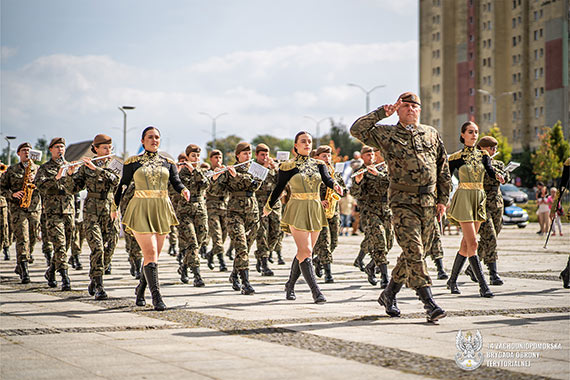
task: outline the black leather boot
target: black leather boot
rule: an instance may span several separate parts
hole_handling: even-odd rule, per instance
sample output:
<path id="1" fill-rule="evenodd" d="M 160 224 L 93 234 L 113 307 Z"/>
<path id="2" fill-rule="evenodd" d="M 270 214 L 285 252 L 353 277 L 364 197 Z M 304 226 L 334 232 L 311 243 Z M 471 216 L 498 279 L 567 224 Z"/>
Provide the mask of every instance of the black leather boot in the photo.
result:
<path id="1" fill-rule="evenodd" d="M 258 258 L 256 259 L 256 263 L 255 267 L 257 272 L 260 273 L 261 273 L 261 262 L 260 258 Z"/>
<path id="2" fill-rule="evenodd" d="M 323 274 L 323 268 L 321 264 L 320 259 L 317 257 L 316 256 L 313 260 L 313 262 L 315 274 L 318 278 L 321 278 Z"/>
<path id="3" fill-rule="evenodd" d="M 146 305 L 145 296 L 145 292 L 147 285 L 147 283 L 146 278 L 144 274 L 144 269 L 142 274 L 141 272 L 141 274 L 139 283 L 135 289 L 136 301 L 136 305 L 139 306 L 144 306 Z"/>
<path id="4" fill-rule="evenodd" d="M 75 258 L 75 269 L 78 270 L 82 270 L 83 268 L 82 264 L 81 264 L 79 255 L 76 255 Z"/>
<path id="5" fill-rule="evenodd" d="M 477 282 L 477 279 L 470 265 L 468 265 L 465 271 L 465 274 L 469 276 L 472 282 Z"/>
<path id="6" fill-rule="evenodd" d="M 374 260 L 371 260 L 366 266 L 364 270 L 364 271 L 367 275 L 368 282 L 373 286 L 377 285 L 377 280 L 375 274 L 375 264 Z"/>
<path id="7" fill-rule="evenodd" d="M 69 278 L 67 269 L 61 269 L 58 271 L 60 274 L 62 279 L 61 282 L 62 287 L 61 288 L 62 291 L 70 291 L 71 289 L 70 278 Z"/>
<path id="8" fill-rule="evenodd" d="M 215 268 L 213 252 L 212 250 L 211 250 L 206 253 L 207 265 L 210 270 L 214 270 Z"/>
<path id="9" fill-rule="evenodd" d="M 241 294 L 248 295 L 253 295 L 255 292 L 254 288 L 253 288 L 249 282 L 249 280 L 248 269 L 244 269 L 239 271 L 239 275 L 241 279 L 242 283 L 241 290 Z"/>
<path id="10" fill-rule="evenodd" d="M 486 282 L 482 269 L 481 264 L 477 255 L 469 257 L 469 262 L 472 269 L 476 276 L 479 283 L 481 297 L 491 298 L 495 296 L 494 295 L 489 288 Z"/>
<path id="11" fill-rule="evenodd" d="M 400 317 L 400 311 L 397 306 L 396 294 L 401 290 L 403 283 L 397 283 L 391 278 L 386 288 L 380 295 L 378 299 L 378 303 L 385 308 L 386 313 L 391 317 Z"/>
<path id="12" fill-rule="evenodd" d="M 207 247 L 204 245 L 200 247 L 199 252 L 200 256 L 204 259 L 206 259 L 207 253 Z"/>
<path id="13" fill-rule="evenodd" d="M 364 267 L 363 260 L 366 254 L 363 250 L 360 250 L 358 255 L 353 264 L 354 266 L 358 268 L 362 271 L 364 271 Z"/>
<path id="14" fill-rule="evenodd" d="M 181 249 L 176 256 L 176 259 L 180 266 L 181 265 L 182 265 L 183 260 L 186 253 L 186 251 L 185 249 Z"/>
<path id="15" fill-rule="evenodd" d="M 380 270 L 381 278 L 380 283 L 380 287 L 381 289 L 385 289 L 387 286 L 389 282 L 388 277 L 388 271 L 387 264 L 380 264 L 380 266 L 378 267 Z"/>
<path id="16" fill-rule="evenodd" d="M 437 278 L 441 280 L 444 279 L 448 279 L 449 276 L 448 276 L 443 267 L 442 259 L 440 258 L 434 260 L 438 273 Z"/>
<path id="17" fill-rule="evenodd" d="M 268 262 L 273 264 L 274 263 L 273 256 L 272 258 L 273 253 L 271 250 L 269 253 L 268 259 L 267 257 Z"/>
<path id="18" fill-rule="evenodd" d="M 217 257 L 219 262 L 219 271 L 222 272 L 226 272 L 227 270 L 227 269 L 226 265 L 224 261 L 223 255 L 224 254 L 220 253 L 216 255 L 218 256 Z"/>
<path id="19" fill-rule="evenodd" d="M 559 277 L 563 282 L 563 287 L 566 288 L 570 288 L 570 255 L 568 261 L 566 268 L 561 272 Z"/>
<path id="20" fill-rule="evenodd" d="M 286 297 L 287 300 L 295 300 L 296 296 L 294 291 L 294 287 L 301 273 L 299 266 L 298 258 L 297 260 L 296 256 L 293 261 L 292 261 L 289 278 L 285 285 Z"/>
<path id="21" fill-rule="evenodd" d="M 26 284 L 30 283 L 30 279 L 28 267 L 28 262 L 22 262 L 19 264 L 20 268 L 20 272 L 21 282 L 22 284 Z"/>
<path id="22" fill-rule="evenodd" d="M 129 260 L 130 266 L 130 273 L 132 277 L 135 277 L 135 265 L 134 260 Z"/>
<path id="23" fill-rule="evenodd" d="M 274 276 L 274 272 L 268 267 L 268 261 L 266 257 L 263 257 L 260 259 L 261 263 L 261 275 L 264 276 Z"/>
<path id="24" fill-rule="evenodd" d="M 239 282 L 238 274 L 236 270 L 234 269 L 233 269 L 229 277 L 229 281 L 232 285 L 232 289 L 235 291 L 239 291 L 241 289 L 241 285 Z"/>
<path id="25" fill-rule="evenodd" d="M 104 274 L 109 275 L 112 273 L 112 265 L 110 262 L 109 264 L 105 270 Z"/>
<path id="26" fill-rule="evenodd" d="M 96 285 L 95 279 L 96 278 L 92 277 L 89 284 L 87 289 L 90 296 L 94 296 L 95 295 L 95 291 Z"/>
<path id="27" fill-rule="evenodd" d="M 311 290 L 314 302 L 314 303 L 319 304 L 325 303 L 326 299 L 320 290 L 317 283 L 313 269 L 312 262 L 311 258 L 306 258 L 303 262 L 299 263 L 299 266 L 305 280 L 305 281 L 309 286 Z"/>
<path id="28" fill-rule="evenodd" d="M 44 256 L 46 260 L 46 266 L 48 266 L 49 267 L 51 263 L 52 253 L 51 251 L 47 251 L 49 252 L 44 252 Z"/>
<path id="29" fill-rule="evenodd" d="M 280 251 L 276 251 L 276 253 L 278 260 L 278 265 L 285 265 L 285 262 L 282 257 L 281 251 L 279 250 Z"/>
<path id="30" fill-rule="evenodd" d="M 227 251 L 226 252 L 226 256 L 227 256 L 229 260 L 233 260 L 234 258 L 232 252 L 233 252 L 233 248 L 231 244 L 230 245 Z"/>
<path id="31" fill-rule="evenodd" d="M 6 261 L 10 260 L 9 247 L 3 247 L 4 259 Z"/>
<path id="32" fill-rule="evenodd" d="M 432 289 L 428 286 L 420 288 L 416 291 L 420 299 L 423 303 L 426 311 L 427 321 L 430 322 L 435 322 L 440 319 L 444 318 L 446 316 L 446 312 L 436 304 L 435 304 L 431 290 Z"/>
<path id="33" fill-rule="evenodd" d="M 330 262 L 325 264 L 323 264 L 324 271 L 325 275 L 325 283 L 334 283 L 334 279 L 332 275 L 331 266 Z"/>
<path id="34" fill-rule="evenodd" d="M 194 287 L 203 287 L 206 285 L 205 284 L 200 274 L 200 268 L 198 267 L 196 267 L 191 269 L 193 274 L 194 279 L 193 284 Z"/>
<path id="35" fill-rule="evenodd" d="M 33 264 L 34 260 L 33 253 L 31 252 L 29 256 L 28 261 L 29 264 Z"/>
<path id="36" fill-rule="evenodd" d="M 55 263 L 52 263 L 48 268 L 45 273 L 44 276 L 47 281 L 48 286 L 52 288 L 53 288 L 57 287 L 57 283 L 55 275 Z"/>
<path id="37" fill-rule="evenodd" d="M 179 273 L 181 277 L 180 278 L 181 282 L 185 283 L 186 285 L 189 281 L 188 273 L 188 269 L 187 265 L 183 264 L 179 266 L 178 271 L 178 275 Z"/>
<path id="38" fill-rule="evenodd" d="M 162 299 L 159 287 L 158 268 L 157 263 L 149 263 L 143 267 L 145 277 L 147 281 L 148 286 L 151 293 L 153 306 L 156 311 L 163 311 L 167 308 Z"/>
<path id="39" fill-rule="evenodd" d="M 447 288 L 450 289 L 452 294 L 462 294 L 458 288 L 457 283 L 457 279 L 460 272 L 467 258 L 463 256 L 458 252 L 455 257 L 450 278 L 447 282 Z"/>
<path id="40" fill-rule="evenodd" d="M 76 265 L 75 263 L 75 260 L 73 255 L 71 255 L 68 260 L 68 265 L 69 263 L 74 270 Z"/>
<path id="41" fill-rule="evenodd" d="M 103 278 L 102 276 L 98 276 L 94 278 L 95 282 L 95 300 L 104 300 L 108 298 L 108 296 L 104 289 L 103 284 Z"/>
<path id="42" fill-rule="evenodd" d="M 171 256 L 175 257 L 177 255 L 177 251 L 175 245 L 171 244 L 169 247 L 168 254 Z"/>
<path id="43" fill-rule="evenodd" d="M 140 279 L 141 277 L 141 273 L 142 261 L 140 258 L 134 260 L 135 269 L 135 273 L 134 275 L 135 279 Z"/>
<path id="44" fill-rule="evenodd" d="M 490 282 L 491 285 L 495 285 L 499 286 L 504 284 L 503 280 L 498 275 L 496 262 L 492 262 L 494 263 L 488 263 L 487 266 L 489 270 Z"/>

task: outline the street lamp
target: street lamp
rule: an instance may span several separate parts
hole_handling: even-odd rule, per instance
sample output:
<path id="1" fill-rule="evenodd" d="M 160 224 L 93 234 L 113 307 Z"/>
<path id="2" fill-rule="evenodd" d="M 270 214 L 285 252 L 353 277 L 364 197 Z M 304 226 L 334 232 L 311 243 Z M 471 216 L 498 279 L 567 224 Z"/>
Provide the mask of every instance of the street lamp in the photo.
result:
<path id="1" fill-rule="evenodd" d="M 370 111 L 370 93 L 379 88 L 386 87 L 386 85 L 378 85 L 369 90 L 367 90 L 361 86 L 357 84 L 351 83 L 346 84 L 349 86 L 356 87 L 363 91 L 365 93 L 366 97 L 366 113 L 368 114 Z"/>
<path id="2" fill-rule="evenodd" d="M 6 136 L 5 138 L 7 142 L 8 146 L 8 150 L 7 165 L 10 166 L 11 164 L 11 144 L 10 140 L 12 140 L 16 139 L 16 136 Z"/>
<path id="3" fill-rule="evenodd" d="M 200 112 L 198 113 L 209 117 L 212 121 L 212 136 L 213 144 L 212 146 L 215 150 L 216 138 L 216 120 L 222 116 L 227 115 L 229 114 L 226 112 L 221 113 L 215 116 L 215 117 L 205 112 Z"/>
<path id="4" fill-rule="evenodd" d="M 492 125 L 496 124 L 496 116 L 497 98 L 500 98 L 501 96 L 508 95 L 514 93 L 514 91 L 505 92 L 501 93 L 498 97 L 496 97 L 490 92 L 486 90 L 481 89 L 477 89 L 477 91 L 481 93 L 489 96 L 493 103 L 493 116 Z"/>
<path id="5" fill-rule="evenodd" d="M 310 116 L 304 116 L 304 118 L 310 119 L 316 123 L 316 134 L 315 138 L 316 146 L 317 148 L 319 146 L 320 128 L 320 123 L 326 120 L 332 119 L 330 117 L 326 117 L 320 120 L 318 120 Z"/>
<path id="6" fill-rule="evenodd" d="M 127 115 L 126 111 L 129 110 L 133 110 L 137 107 L 131 106 L 120 106 L 119 109 L 123 114 L 124 118 L 123 129 L 123 159 L 126 160 L 127 158 Z"/>

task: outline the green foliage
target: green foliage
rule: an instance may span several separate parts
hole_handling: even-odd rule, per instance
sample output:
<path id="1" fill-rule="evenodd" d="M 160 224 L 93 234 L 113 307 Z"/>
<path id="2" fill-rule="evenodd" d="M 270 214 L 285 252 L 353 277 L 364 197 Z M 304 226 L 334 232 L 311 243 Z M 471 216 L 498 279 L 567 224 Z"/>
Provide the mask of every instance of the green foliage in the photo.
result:
<path id="1" fill-rule="evenodd" d="M 331 119 L 331 123 L 332 125 L 329 133 L 321 137 L 321 140 L 324 145 L 327 142 L 332 140 L 336 149 L 337 154 L 345 159 L 351 159 L 354 151 L 360 151 L 362 147 L 362 143 L 350 135 L 348 126 L 340 122 L 336 122 Z"/>
<path id="2" fill-rule="evenodd" d="M 486 136 L 491 136 L 498 141 L 497 154 L 494 159 L 500 161 L 504 162 L 506 164 L 510 162 L 512 157 L 512 146 L 508 143 L 508 139 L 501 132 L 499 127 L 495 124 L 493 128 L 492 128 L 486 133 L 481 135 L 481 137 Z"/>
<path id="3" fill-rule="evenodd" d="M 220 150 L 224 156 L 224 164 L 231 163 L 235 162 L 235 153 L 234 155 L 236 145 L 240 142 L 244 140 L 240 137 L 235 135 L 231 135 L 224 138 L 215 140 L 215 145 L 213 141 L 208 141 L 206 144 L 206 149 L 208 153 L 213 150 L 216 149 Z"/>
<path id="4" fill-rule="evenodd" d="M 557 155 L 551 142 L 551 128 L 544 128 L 545 133 L 539 135 L 540 144 L 536 152 L 531 155 L 531 159 L 533 166 L 533 171 L 537 179 L 545 183 L 546 184 L 561 176 L 562 164 Z"/>
<path id="5" fill-rule="evenodd" d="M 550 129 L 549 136 L 549 141 L 552 149 L 560 162 L 563 163 L 570 155 L 570 143 L 564 139 L 561 121 L 559 121 Z"/>
<path id="6" fill-rule="evenodd" d="M 277 151 L 290 151 L 293 149 L 294 143 L 293 139 L 281 139 L 277 137 L 270 135 L 258 135 L 253 139 L 252 143 L 254 147 L 259 143 L 263 143 L 269 146 L 271 155 L 272 154 L 274 157 Z"/>
<path id="7" fill-rule="evenodd" d="M 534 187 L 536 183 L 536 179 L 534 174 L 532 160 L 531 161 L 532 154 L 531 149 L 527 146 L 523 148 L 523 153 L 514 154 L 513 159 L 521 164 L 513 173 L 512 177 L 520 177 L 523 187 Z"/>
<path id="8" fill-rule="evenodd" d="M 37 141 L 34 145 L 34 149 L 42 151 L 42 158 L 41 162 L 42 164 L 46 162 L 48 158 L 48 152 L 49 154 L 48 147 L 49 142 L 44 136 L 40 138 L 39 137 Z"/>

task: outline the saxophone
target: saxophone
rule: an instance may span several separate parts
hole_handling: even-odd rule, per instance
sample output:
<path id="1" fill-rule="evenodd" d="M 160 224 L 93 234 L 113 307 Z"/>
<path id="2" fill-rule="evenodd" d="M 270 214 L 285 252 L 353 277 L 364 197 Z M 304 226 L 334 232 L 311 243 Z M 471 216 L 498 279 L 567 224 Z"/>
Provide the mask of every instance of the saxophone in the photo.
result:
<path id="1" fill-rule="evenodd" d="M 328 219 L 332 218 L 334 215 L 336 209 L 336 205 L 339 200 L 340 200 L 340 196 L 336 193 L 334 189 L 328 188 L 327 189 L 325 197 L 325 201 L 327 201 L 328 207 L 325 208 L 325 214 L 327 218 Z M 327 164 L 328 167 L 332 178 L 333 175 L 334 177 L 334 167 L 331 165 Z"/>
<path id="2" fill-rule="evenodd" d="M 24 179 L 23 189 L 24 195 L 20 201 L 20 208 L 28 208 L 31 203 L 33 192 L 37 187 L 33 184 L 33 179 L 31 175 L 32 163 L 28 161 L 28 164 L 25 170 Z"/>

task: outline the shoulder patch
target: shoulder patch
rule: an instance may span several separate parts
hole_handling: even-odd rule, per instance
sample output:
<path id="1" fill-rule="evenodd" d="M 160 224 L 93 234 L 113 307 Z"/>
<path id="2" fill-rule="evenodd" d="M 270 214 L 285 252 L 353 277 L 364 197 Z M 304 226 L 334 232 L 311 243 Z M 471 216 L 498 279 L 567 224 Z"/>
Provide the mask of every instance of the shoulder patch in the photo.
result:
<path id="1" fill-rule="evenodd" d="M 140 159 L 142 155 L 138 155 L 136 156 L 132 156 L 127 159 L 124 163 L 124 165 L 127 165 L 136 162 Z"/>
<path id="2" fill-rule="evenodd" d="M 319 159 L 314 159 L 313 157 L 313 161 L 314 160 L 316 164 L 321 165 L 326 165 L 324 161 Z"/>
<path id="3" fill-rule="evenodd" d="M 460 151 L 462 150 L 458 151 L 450 155 L 448 158 L 449 161 L 454 160 L 461 158 L 462 151 Z"/>
<path id="4" fill-rule="evenodd" d="M 286 171 L 288 171 L 294 169 L 296 166 L 294 159 L 291 159 L 284 162 L 280 163 L 279 168 L 279 170 Z"/>

